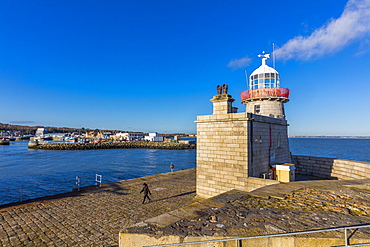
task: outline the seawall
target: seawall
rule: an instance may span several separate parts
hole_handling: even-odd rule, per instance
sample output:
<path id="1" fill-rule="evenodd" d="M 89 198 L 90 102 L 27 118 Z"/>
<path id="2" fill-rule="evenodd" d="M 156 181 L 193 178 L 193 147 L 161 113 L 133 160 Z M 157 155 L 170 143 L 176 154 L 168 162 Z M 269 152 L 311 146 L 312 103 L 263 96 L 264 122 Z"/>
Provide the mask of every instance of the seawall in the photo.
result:
<path id="1" fill-rule="evenodd" d="M 363 179 L 370 178 L 370 163 L 358 161 L 341 159 L 321 157 L 306 156 L 298 155 L 292 155 L 292 163 L 294 163 L 296 167 L 296 174 L 313 176 L 325 179 L 352 180 L 350 179 Z"/>
<path id="2" fill-rule="evenodd" d="M 44 142 L 46 143 L 29 142 L 28 148 L 34 149 L 55 150 L 79 150 L 102 149 L 117 149 L 138 148 L 161 149 L 181 150 L 186 149 L 195 149 L 197 145 L 193 144 L 178 143 L 156 142 L 114 142 L 92 143 L 60 143 Z"/>

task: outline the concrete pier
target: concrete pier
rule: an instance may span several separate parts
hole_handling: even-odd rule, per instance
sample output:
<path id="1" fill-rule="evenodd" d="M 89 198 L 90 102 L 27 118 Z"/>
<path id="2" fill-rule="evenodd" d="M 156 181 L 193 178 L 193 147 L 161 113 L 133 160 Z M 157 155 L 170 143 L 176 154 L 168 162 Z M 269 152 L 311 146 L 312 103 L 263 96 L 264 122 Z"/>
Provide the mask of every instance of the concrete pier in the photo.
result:
<path id="1" fill-rule="evenodd" d="M 307 179 L 297 176 L 297 182 L 275 184 L 258 189 L 251 192 L 233 191 L 205 200 L 195 197 L 195 169 L 185 170 L 104 184 L 99 188 L 85 188 L 80 192 L 73 192 L 15 205 L 0 206 L 0 246 L 106 246 L 118 246 L 120 237 L 122 246 L 143 246 L 137 241 L 146 239 L 151 243 L 164 243 L 167 236 L 185 237 L 200 241 L 201 236 L 220 238 L 238 236 L 251 236 L 308 230 L 370 223 L 370 194 L 369 190 L 370 179 L 350 180 L 321 180 L 301 181 Z M 150 186 L 152 203 L 141 204 L 143 195 L 139 193 L 144 182 Z M 351 243 L 369 240 L 370 231 L 357 232 Z M 306 241 L 314 246 L 327 246 L 316 236 Z M 337 245 L 343 245 L 343 236 L 325 236 L 325 239 L 335 238 Z M 132 227 L 133 225 L 142 226 L 143 222 L 151 227 Z"/>
<path id="2" fill-rule="evenodd" d="M 120 229 L 124 228 L 148 218 L 154 217 L 183 206 L 195 196 L 195 169 L 181 171 L 122 181 L 107 184 L 103 184 L 101 188 L 84 189 L 79 193 L 73 192 L 15 206 L 0 207 L 0 246 L 105 246 L 118 246 L 118 238 Z M 152 203 L 141 204 L 143 195 L 139 193 L 145 181 L 150 186 Z"/>

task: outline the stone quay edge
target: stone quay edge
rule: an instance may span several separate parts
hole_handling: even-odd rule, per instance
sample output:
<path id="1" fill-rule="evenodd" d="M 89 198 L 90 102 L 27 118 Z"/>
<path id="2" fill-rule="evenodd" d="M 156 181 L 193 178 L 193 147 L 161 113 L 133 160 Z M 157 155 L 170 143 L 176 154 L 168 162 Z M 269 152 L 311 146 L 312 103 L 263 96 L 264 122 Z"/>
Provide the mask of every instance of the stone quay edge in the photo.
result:
<path id="1" fill-rule="evenodd" d="M 29 142 L 28 148 L 32 149 L 55 150 L 81 150 L 104 149 L 123 149 L 138 148 L 161 149 L 179 150 L 188 149 L 195 149 L 197 145 L 193 144 L 179 143 L 155 142 L 113 142 L 91 143 L 53 143 L 51 142 L 43 143 Z"/>

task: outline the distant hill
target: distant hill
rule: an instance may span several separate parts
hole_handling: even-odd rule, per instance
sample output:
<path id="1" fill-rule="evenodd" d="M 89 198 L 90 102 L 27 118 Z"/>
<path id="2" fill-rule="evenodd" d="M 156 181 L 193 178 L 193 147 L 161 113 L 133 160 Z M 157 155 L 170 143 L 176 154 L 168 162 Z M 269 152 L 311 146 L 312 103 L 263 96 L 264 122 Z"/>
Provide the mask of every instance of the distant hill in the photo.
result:
<path id="1" fill-rule="evenodd" d="M 0 123 L 0 132 L 3 131 L 20 131 L 24 133 L 22 134 L 35 134 L 35 133 L 38 128 L 45 128 L 47 129 L 49 133 L 63 133 L 78 132 L 95 131 L 92 129 L 79 128 L 61 127 L 41 126 L 31 126 L 19 125 L 15 125 Z M 120 130 L 104 130 L 104 132 L 113 132 L 111 133 L 123 132 Z"/>
<path id="2" fill-rule="evenodd" d="M 37 129 L 40 128 L 46 128 L 48 131 L 48 133 L 63 133 L 82 132 L 88 132 L 96 130 L 97 129 L 81 128 L 60 127 L 42 126 L 36 126 L 16 125 L 0 123 L 0 132 L 7 131 L 20 131 L 25 135 L 34 135 Z M 121 132 L 140 132 L 138 131 L 116 130 L 101 130 L 99 131 L 106 132 L 110 132 L 114 134 Z M 161 135 L 168 136 L 175 136 L 173 135 L 182 136 L 189 136 L 188 134 L 180 133 L 169 133 L 165 134 L 161 134 Z"/>

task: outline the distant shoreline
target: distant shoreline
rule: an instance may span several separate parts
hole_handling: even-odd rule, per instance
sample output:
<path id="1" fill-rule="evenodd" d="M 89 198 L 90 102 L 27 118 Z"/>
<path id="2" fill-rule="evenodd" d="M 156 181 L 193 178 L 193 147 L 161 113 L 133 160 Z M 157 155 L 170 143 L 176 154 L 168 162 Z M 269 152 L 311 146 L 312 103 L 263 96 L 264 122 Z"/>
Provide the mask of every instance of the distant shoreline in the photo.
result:
<path id="1" fill-rule="evenodd" d="M 288 136 L 288 138 L 323 138 L 340 139 L 370 139 L 370 136 Z"/>

